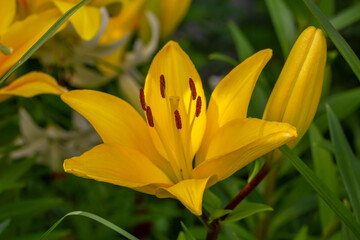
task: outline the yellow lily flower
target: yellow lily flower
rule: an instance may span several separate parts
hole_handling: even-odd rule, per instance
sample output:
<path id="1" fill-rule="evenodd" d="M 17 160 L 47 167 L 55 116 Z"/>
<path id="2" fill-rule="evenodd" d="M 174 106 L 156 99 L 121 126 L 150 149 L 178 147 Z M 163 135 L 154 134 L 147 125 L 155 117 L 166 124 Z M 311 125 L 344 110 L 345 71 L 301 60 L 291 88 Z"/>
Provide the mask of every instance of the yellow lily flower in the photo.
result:
<path id="1" fill-rule="evenodd" d="M 99 32 L 101 22 L 101 18 L 100 5 L 103 1 L 98 1 L 99 3 L 95 6 L 91 3 L 84 6 L 77 11 L 69 20 L 73 26 L 78 35 L 84 40 L 89 40 L 93 38 Z M 46 10 L 52 9 L 57 10 L 60 15 L 64 14 L 78 3 L 79 3 L 79 0 L 21 0 L 21 8 L 25 15 L 29 15 Z"/>
<path id="2" fill-rule="evenodd" d="M 12 53 L 9 55 L 5 55 L 0 52 L 0 76 L 4 75 L 25 53 L 29 49 L 55 22 L 61 15 L 57 13 L 57 11 L 52 10 L 48 10 L 38 14 L 33 14 L 23 20 L 14 22 L 3 31 L 5 32 L 0 32 L 0 43 L 5 46 L 12 49 Z"/>
<path id="3" fill-rule="evenodd" d="M 0 36 L 5 32 L 13 21 L 15 17 L 16 11 L 16 0 L 9 0 L 7 1 L 0 1 L 0 14 L 1 18 L 0 25 Z M 0 43 L 1 41 L 1 36 L 0 38 Z"/>
<path id="4" fill-rule="evenodd" d="M 0 89 L 0 102 L 5 100 L 12 96 L 31 97 L 41 94 L 52 94 L 59 95 L 65 93 L 67 90 L 59 85 L 55 79 L 49 75 L 41 72 L 30 72 L 13 81 L 8 85 Z"/>
<path id="5" fill-rule="evenodd" d="M 60 95 L 63 101 L 86 118 L 94 127 L 104 142 L 80 156 L 66 159 L 63 166 L 66 172 L 80 176 L 131 188 L 138 191 L 155 195 L 160 198 L 176 198 L 195 215 L 202 215 L 202 200 L 205 189 L 230 176 L 249 163 L 266 153 L 292 140 L 297 136 L 295 128 L 289 124 L 250 118 L 246 118 L 247 107 L 253 88 L 260 73 L 272 54 L 271 50 L 264 50 L 255 54 L 239 65 L 222 80 L 212 94 L 208 111 L 206 111 L 206 103 L 201 80 L 193 64 L 187 54 L 174 42 L 170 41 L 158 53 L 152 63 L 145 81 L 145 88 L 140 90 L 140 101 L 146 116 L 146 122 L 136 110 L 123 100 L 108 94 L 91 90 L 75 90 Z M 196 162 L 193 161 L 196 153 Z"/>
<path id="6" fill-rule="evenodd" d="M 170 36 L 185 16 L 190 6 L 191 2 L 191 0 L 160 0 L 161 4 L 160 21 L 160 37 L 163 39 Z"/>
<path id="7" fill-rule="evenodd" d="M 267 104 L 263 117 L 263 119 L 288 123 L 296 127 L 298 132 L 298 138 L 286 144 L 292 148 L 297 144 L 304 135 L 309 127 L 315 115 L 321 94 L 325 68 L 327 51 L 326 46 L 326 41 L 322 31 L 313 27 L 308 27 L 298 38 L 291 51 L 273 90 Z M 275 161 L 282 158 L 281 152 L 277 150 L 273 154 L 272 159 Z"/>

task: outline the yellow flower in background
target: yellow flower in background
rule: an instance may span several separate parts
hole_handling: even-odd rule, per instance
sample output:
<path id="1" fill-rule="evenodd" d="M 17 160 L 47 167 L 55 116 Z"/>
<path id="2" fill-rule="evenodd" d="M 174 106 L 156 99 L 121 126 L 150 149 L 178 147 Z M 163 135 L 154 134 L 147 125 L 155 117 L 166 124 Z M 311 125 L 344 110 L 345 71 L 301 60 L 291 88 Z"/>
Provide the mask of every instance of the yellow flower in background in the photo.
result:
<path id="1" fill-rule="evenodd" d="M 86 118 L 93 126 L 104 142 L 80 156 L 65 160 L 64 165 L 65 171 L 81 177 L 93 179 L 131 188 L 138 191 L 155 195 L 160 198 L 176 198 L 193 213 L 197 215 L 202 215 L 202 200 L 205 189 L 230 176 L 249 163 L 266 153 L 292 140 L 297 136 L 295 128 L 286 123 L 272 122 L 258 119 L 246 118 L 248 104 L 257 79 L 260 73 L 272 54 L 271 50 L 264 50 L 255 54 L 239 65 L 222 80 L 212 94 L 208 109 L 206 112 L 206 102 L 201 80 L 191 60 L 178 44 L 171 41 L 162 48 L 153 60 L 145 81 L 145 88 L 140 90 L 140 101 L 147 120 L 146 122 L 137 111 L 123 100 L 105 93 L 89 90 L 75 90 L 60 95 L 63 101 Z"/>
<path id="2" fill-rule="evenodd" d="M 55 22 L 61 15 L 53 10 L 48 10 L 37 14 L 33 14 L 22 20 L 18 21 L 14 21 L 14 13 L 16 5 L 14 5 L 12 0 L 0 2 L 0 14 L 2 11 L 2 20 L 0 26 L 0 44 L 11 50 L 7 56 L 0 51 L 0 76 L 4 75 L 27 51 Z M 9 14 L 3 12 L 8 10 Z"/>
<path id="3" fill-rule="evenodd" d="M 59 85 L 55 79 L 49 75 L 41 72 L 31 72 L 24 75 L 13 81 L 8 85 L 0 89 L 0 102 L 5 100 L 12 96 L 31 97 L 41 94 L 52 94 L 59 95 L 65 93 L 67 90 Z"/>
<path id="4" fill-rule="evenodd" d="M 299 37 L 293 47 L 278 79 L 269 99 L 262 119 L 273 121 L 277 121 L 289 123 L 297 128 L 299 138 L 286 144 L 292 148 L 297 144 L 304 135 L 309 127 L 315 115 L 321 95 L 325 69 L 327 52 L 326 47 L 326 40 L 321 30 L 314 27 L 308 27 Z M 272 160 L 279 160 L 283 156 L 279 150 L 273 152 Z"/>
<path id="5" fill-rule="evenodd" d="M 93 38 L 98 32 L 100 28 L 101 22 L 101 16 L 100 7 L 104 4 L 108 3 L 108 1 L 97 1 L 96 5 L 91 1 L 89 3 L 78 10 L 69 20 L 73 26 L 78 35 L 84 40 L 89 40 Z M 26 16 L 31 15 L 35 13 L 40 13 L 52 9 L 57 11 L 60 16 L 64 14 L 78 3 L 79 3 L 79 0 L 21 0 L 20 5 L 21 15 Z"/>
<path id="6" fill-rule="evenodd" d="M 191 0 L 160 0 L 161 9 L 159 18 L 160 20 L 160 37 L 163 39 L 169 37 L 174 31 L 180 23 L 185 16 L 188 10 L 191 3 Z"/>

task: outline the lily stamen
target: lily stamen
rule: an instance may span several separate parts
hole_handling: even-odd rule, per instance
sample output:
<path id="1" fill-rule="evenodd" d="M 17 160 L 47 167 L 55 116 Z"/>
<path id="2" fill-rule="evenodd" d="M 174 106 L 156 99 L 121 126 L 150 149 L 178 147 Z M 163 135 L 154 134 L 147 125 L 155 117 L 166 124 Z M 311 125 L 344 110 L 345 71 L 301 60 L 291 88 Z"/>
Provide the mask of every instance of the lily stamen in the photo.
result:
<path id="1" fill-rule="evenodd" d="M 146 108 L 146 114 L 149 126 L 152 127 L 154 127 L 154 123 L 152 114 L 151 109 L 148 105 Z"/>
<path id="2" fill-rule="evenodd" d="M 182 129 L 182 125 L 181 118 L 180 114 L 178 110 L 175 110 L 174 114 L 175 118 L 175 121 L 177 129 L 180 129 L 178 130 Z"/>
<path id="3" fill-rule="evenodd" d="M 201 98 L 199 95 L 196 102 L 196 109 L 195 116 L 198 117 L 199 117 L 199 116 L 201 112 L 201 107 L 202 105 Z"/>
<path id="4" fill-rule="evenodd" d="M 164 75 L 161 75 L 160 78 L 160 90 L 162 98 L 165 98 L 165 80 Z"/>
<path id="5" fill-rule="evenodd" d="M 147 111 L 146 105 L 145 101 L 144 90 L 143 88 L 140 88 L 140 94 L 139 94 L 141 106 L 144 111 Z"/>
<path id="6" fill-rule="evenodd" d="M 189 85 L 191 90 L 192 96 L 192 100 L 195 100 L 197 95 L 196 88 L 193 80 L 191 79 L 193 78 L 189 78 Z"/>

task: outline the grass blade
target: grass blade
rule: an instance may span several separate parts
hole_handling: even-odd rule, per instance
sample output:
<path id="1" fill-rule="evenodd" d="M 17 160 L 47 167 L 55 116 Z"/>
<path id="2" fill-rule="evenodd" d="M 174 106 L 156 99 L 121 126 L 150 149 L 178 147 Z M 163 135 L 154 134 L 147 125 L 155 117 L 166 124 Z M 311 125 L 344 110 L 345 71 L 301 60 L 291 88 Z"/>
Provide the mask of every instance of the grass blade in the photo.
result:
<path id="1" fill-rule="evenodd" d="M 360 217 L 360 166 L 345 136 L 341 126 L 335 114 L 329 106 L 327 106 L 327 110 L 329 123 L 330 134 L 332 142 L 334 147 L 335 153 L 335 157 L 339 168 L 340 174 L 344 183 L 346 191 L 349 197 L 352 208 L 358 221 L 359 221 Z"/>
<path id="2" fill-rule="evenodd" d="M 68 10 L 65 14 L 61 16 L 47 32 L 29 49 L 12 68 L 1 78 L 0 82 L 0 86 L 5 83 L 6 79 L 18 68 L 33 55 L 35 51 L 36 51 L 54 34 L 71 16 L 79 9 L 86 4 L 89 0 L 83 0 L 77 4 L 72 8 Z"/>
<path id="3" fill-rule="evenodd" d="M 304 2 L 317 20 L 321 25 L 325 31 L 336 47 L 342 55 L 360 82 L 360 61 L 359 59 L 351 48 L 344 39 L 336 30 L 326 17 L 321 11 L 312 1 L 313 0 L 303 0 Z"/>
<path id="4" fill-rule="evenodd" d="M 250 56 L 256 52 L 242 31 L 236 26 L 234 22 L 230 21 L 228 24 L 229 29 L 237 51 L 238 59 L 241 61 L 243 61 Z"/>
<path id="5" fill-rule="evenodd" d="M 314 165 L 315 172 L 317 176 L 322 181 L 338 196 L 338 187 L 336 171 L 336 167 L 333 161 L 331 153 L 321 145 L 324 140 L 321 133 L 314 123 L 312 124 L 309 130 L 312 157 Z M 322 228 L 323 233 L 336 221 L 336 216 L 321 198 L 319 196 L 319 209 L 320 217 Z"/>
<path id="6" fill-rule="evenodd" d="M 352 214 L 341 202 L 334 194 L 315 174 L 299 157 L 295 155 L 291 149 L 285 145 L 279 148 L 287 158 L 293 165 L 297 170 L 307 181 L 325 202 L 339 217 L 360 240 L 360 224 L 356 220 Z"/>
<path id="7" fill-rule="evenodd" d="M 283 1 L 284 0 L 266 0 L 265 2 L 269 11 L 271 19 L 281 46 L 284 58 L 286 58 L 289 54 L 292 46 L 295 41 L 296 37 L 296 31 L 295 22 L 291 12 Z"/>
<path id="8" fill-rule="evenodd" d="M 353 5 L 347 9 L 346 9 L 338 14 L 330 20 L 331 24 L 335 27 L 334 28 L 338 30 L 346 27 L 354 23 L 359 20 L 360 20 L 360 3 L 356 3 L 358 4 Z"/>
<path id="9" fill-rule="evenodd" d="M 123 236 L 130 240 L 140 240 L 121 228 L 112 223 L 107 220 L 96 215 L 91 213 L 80 211 L 75 211 L 67 214 L 60 219 L 47 231 L 41 236 L 40 240 L 42 240 L 46 238 L 65 218 L 69 216 L 83 216 L 89 218 L 98 222 L 117 232 Z"/>

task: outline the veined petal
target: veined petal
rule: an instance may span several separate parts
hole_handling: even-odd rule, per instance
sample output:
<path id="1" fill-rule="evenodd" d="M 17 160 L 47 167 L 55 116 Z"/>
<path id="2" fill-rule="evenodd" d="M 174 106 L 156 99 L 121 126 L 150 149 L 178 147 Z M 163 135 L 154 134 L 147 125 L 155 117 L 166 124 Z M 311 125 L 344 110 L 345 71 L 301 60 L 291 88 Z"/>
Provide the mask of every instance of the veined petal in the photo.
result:
<path id="1" fill-rule="evenodd" d="M 0 39 L 3 32 L 5 32 L 10 25 L 14 19 L 16 11 L 16 0 L 8 0 L 4 1 L 0 1 L 0 14 L 1 18 L 0 25 Z M 0 41 L 1 43 L 1 39 Z"/>
<path id="2" fill-rule="evenodd" d="M 193 171 L 193 178 L 202 178 L 214 175 L 217 175 L 219 181 L 228 177 L 257 158 L 272 150 L 277 148 L 286 143 L 292 140 L 297 136 L 296 129 L 289 124 L 285 123 L 273 122 L 257 119 L 248 118 L 234 120 L 222 127 L 214 136 L 209 145 L 209 147 L 201 164 L 195 167 Z"/>
<path id="3" fill-rule="evenodd" d="M 70 21 L 74 27 L 76 31 L 83 40 L 88 40 L 92 39 L 96 35 L 100 28 L 101 20 L 101 16 L 100 9 L 96 7 L 88 6 L 84 6 L 77 11 L 70 19 Z M 74 4 L 58 0 L 60 1 L 54 1 L 54 5 L 55 4 L 62 14 L 64 14 L 71 8 L 76 5 Z"/>
<path id="4" fill-rule="evenodd" d="M 36 95 L 43 94 L 52 94 L 59 95 L 67 91 L 66 89 L 60 86 L 54 78 L 47 74 L 40 72 L 31 72 L 26 74 L 15 80 L 5 87 L 0 89 L 0 95 L 10 96 L 12 95 L 26 97 L 32 97 Z"/>
<path id="5" fill-rule="evenodd" d="M 178 26 L 181 21 L 185 16 L 188 10 L 191 3 L 191 0 L 161 0 L 161 7 L 160 24 L 161 28 L 160 35 L 161 38 L 165 38 L 171 35 L 177 26 Z"/>
<path id="6" fill-rule="evenodd" d="M 98 181 L 106 182 L 131 188 L 139 188 L 153 185 L 152 194 L 154 194 L 156 187 L 163 186 L 168 186 L 173 183 L 168 176 L 149 160 L 145 155 L 134 149 L 124 146 L 116 144 L 102 144 L 97 146 L 80 156 L 66 159 L 63 165 L 65 171 L 81 177 L 94 179 Z"/>
<path id="7" fill-rule="evenodd" d="M 50 28 L 61 15 L 56 9 L 43 12 L 39 14 L 34 14 L 22 21 L 15 22 L 2 36 L 1 41 L 2 44 L 13 49 L 13 53 L 11 55 L 7 56 L 0 54 L 0 76 L 4 75 L 5 72 L 20 59 L 29 48 Z"/>
<path id="8" fill-rule="evenodd" d="M 205 159 L 204 155 L 209 147 L 210 142 L 217 130 L 229 122 L 235 119 L 246 118 L 247 111 L 251 96 L 257 80 L 262 70 L 271 57 L 273 52 L 269 49 L 265 49 L 256 53 L 241 63 L 222 79 L 213 92 L 211 96 L 209 106 L 207 112 L 207 125 L 202 144 L 196 156 L 196 165 L 200 164 Z"/>
<path id="9" fill-rule="evenodd" d="M 194 214 L 198 216 L 202 215 L 202 204 L 203 196 L 204 192 L 207 187 L 210 177 L 200 179 L 190 179 L 181 181 L 174 185 L 170 187 L 165 187 L 159 188 L 156 192 L 156 196 L 160 198 L 165 198 L 172 197 L 177 199 L 187 208 Z"/>
<path id="10" fill-rule="evenodd" d="M 168 171 L 168 162 L 159 156 L 153 144 L 144 120 L 135 109 L 126 102 L 116 97 L 109 94 L 91 90 L 75 90 L 61 95 L 61 99 L 76 111 L 87 119 L 95 129 L 105 143 L 115 143 L 137 150 L 150 158 L 159 167 L 165 171 Z"/>
<path id="11" fill-rule="evenodd" d="M 324 76 L 324 72 L 326 63 L 326 40 L 321 30 L 313 27 L 309 27 L 301 34 L 293 47 L 273 90 L 267 104 L 263 118 L 267 120 L 286 122 L 291 124 L 297 128 L 299 136 L 296 140 L 288 144 L 290 147 L 294 147 L 297 142 L 302 138 L 309 126 L 316 112 L 320 98 Z"/>
<path id="12" fill-rule="evenodd" d="M 194 154 L 198 149 L 201 142 L 206 123 L 206 116 L 205 112 L 206 106 L 206 102 L 201 80 L 193 64 L 188 56 L 180 47 L 176 42 L 170 41 L 161 49 L 155 57 L 151 65 L 145 81 L 145 104 L 151 108 L 154 123 L 154 127 L 150 128 L 155 144 L 161 153 L 168 158 L 172 158 L 165 153 L 164 148 L 168 149 L 176 157 L 184 154 L 178 152 L 179 148 L 178 146 L 179 138 L 176 134 L 179 134 L 181 144 L 184 148 L 188 170 L 192 168 L 192 162 Z M 176 128 L 176 119 L 181 120 L 181 129 Z M 179 118 L 176 118 L 174 110 L 178 110 Z M 191 90 L 190 81 L 194 82 L 193 91 Z M 199 97 L 201 104 L 196 104 Z M 192 96 L 196 93 L 195 100 Z M 163 85 L 160 83 L 163 77 Z M 198 116 L 195 116 L 198 110 Z"/>

